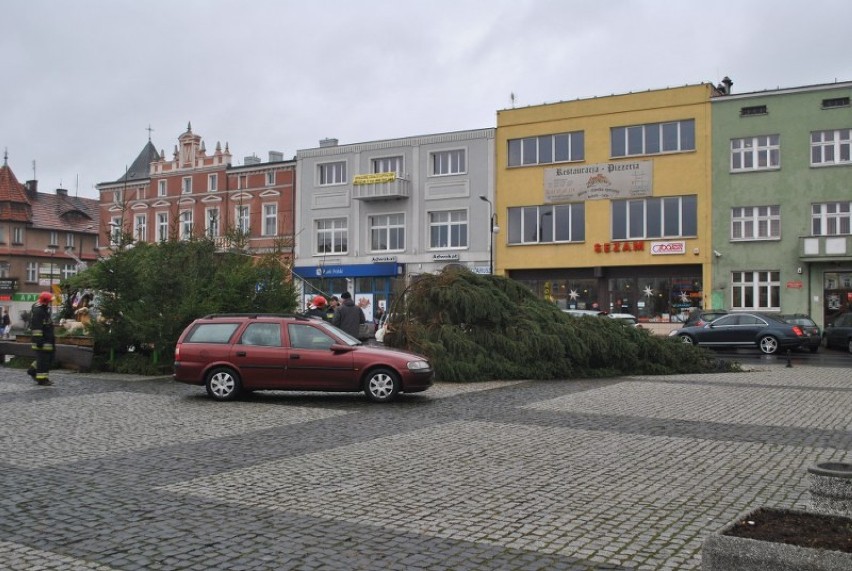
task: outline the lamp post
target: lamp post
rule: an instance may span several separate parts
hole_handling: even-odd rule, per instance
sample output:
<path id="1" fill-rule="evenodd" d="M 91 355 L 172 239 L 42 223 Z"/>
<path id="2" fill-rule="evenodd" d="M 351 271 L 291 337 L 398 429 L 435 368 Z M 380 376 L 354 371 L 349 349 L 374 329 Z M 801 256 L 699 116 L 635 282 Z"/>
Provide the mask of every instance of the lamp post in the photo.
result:
<path id="1" fill-rule="evenodd" d="M 498 232 L 499 228 L 497 225 L 497 214 L 493 212 L 493 203 L 485 196 L 480 194 L 479 198 L 488 204 L 489 212 L 489 274 L 494 275 L 494 253 L 493 249 L 494 239 L 494 234 Z"/>

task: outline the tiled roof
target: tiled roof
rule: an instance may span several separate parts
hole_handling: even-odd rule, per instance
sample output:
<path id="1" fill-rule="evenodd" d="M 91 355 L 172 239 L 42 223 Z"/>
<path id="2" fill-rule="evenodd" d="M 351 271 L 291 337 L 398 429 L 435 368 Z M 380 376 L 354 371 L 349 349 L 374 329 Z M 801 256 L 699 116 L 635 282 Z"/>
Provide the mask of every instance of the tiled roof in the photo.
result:
<path id="1" fill-rule="evenodd" d="M 27 222 L 31 221 L 31 216 L 30 203 L 27 197 L 26 188 L 23 184 L 19 183 L 10 167 L 4 163 L 0 168 L 0 220 L 4 221 L 21 222 Z"/>
<path id="2" fill-rule="evenodd" d="M 97 233 L 99 217 L 99 203 L 97 199 L 75 197 L 62 194 L 37 193 L 35 199 L 31 201 L 32 207 L 32 222 L 34 227 L 39 228 L 78 232 L 92 232 Z"/>
<path id="3" fill-rule="evenodd" d="M 141 179 L 146 179 L 150 177 L 150 163 L 157 160 L 161 157 L 150 140 L 143 149 L 125 173 L 114 182 L 129 182 Z"/>

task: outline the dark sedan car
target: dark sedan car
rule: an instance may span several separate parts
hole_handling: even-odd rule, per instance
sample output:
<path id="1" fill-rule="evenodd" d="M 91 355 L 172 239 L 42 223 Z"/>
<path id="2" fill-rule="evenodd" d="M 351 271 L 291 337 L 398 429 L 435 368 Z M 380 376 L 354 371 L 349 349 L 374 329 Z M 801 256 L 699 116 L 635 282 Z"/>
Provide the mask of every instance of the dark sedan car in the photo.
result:
<path id="1" fill-rule="evenodd" d="M 819 327 L 808 315 L 793 314 L 779 316 L 788 323 L 800 326 L 807 337 L 807 342 L 802 346 L 808 349 L 813 353 L 817 353 L 822 343 L 822 334 Z"/>
<path id="2" fill-rule="evenodd" d="M 792 349 L 806 344 L 808 339 L 799 325 L 790 324 L 775 316 L 759 313 L 738 313 L 726 314 L 709 323 L 699 326 L 686 327 L 673 331 L 671 335 L 676 336 L 686 343 L 710 347 L 755 347 L 765 354 L 773 354 L 783 349 Z"/>
<path id="3" fill-rule="evenodd" d="M 840 348 L 845 348 L 852 354 L 852 311 L 838 315 L 830 324 L 826 326 L 824 334 L 827 348 L 839 347 Z"/>

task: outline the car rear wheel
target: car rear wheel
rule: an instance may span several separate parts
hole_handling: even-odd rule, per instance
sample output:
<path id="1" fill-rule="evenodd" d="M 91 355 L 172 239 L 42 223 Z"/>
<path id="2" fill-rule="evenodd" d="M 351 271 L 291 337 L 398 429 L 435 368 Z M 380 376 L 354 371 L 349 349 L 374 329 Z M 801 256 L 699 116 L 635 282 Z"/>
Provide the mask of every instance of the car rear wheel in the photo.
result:
<path id="1" fill-rule="evenodd" d="M 694 338 L 693 338 L 689 335 L 680 335 L 680 341 L 685 344 L 693 345 L 697 345 L 697 344 Z"/>
<path id="2" fill-rule="evenodd" d="M 237 398 L 241 391 L 241 382 L 237 374 L 231 369 L 224 367 L 220 367 L 210 371 L 207 377 L 205 385 L 208 395 L 215 400 L 224 401 L 233 400 Z"/>
<path id="3" fill-rule="evenodd" d="M 778 340 L 774 337 L 770 335 L 767 335 L 760 338 L 759 342 L 759 346 L 762 353 L 769 355 L 774 354 L 778 351 L 779 347 Z"/>
<path id="4" fill-rule="evenodd" d="M 847 348 L 849 353 L 852 353 L 852 338 L 850 338 L 847 343 Z"/>
<path id="5" fill-rule="evenodd" d="M 400 388 L 400 382 L 396 373 L 390 369 L 380 368 L 372 371 L 368 374 L 364 382 L 364 392 L 369 399 L 375 402 L 388 402 L 394 399 Z"/>

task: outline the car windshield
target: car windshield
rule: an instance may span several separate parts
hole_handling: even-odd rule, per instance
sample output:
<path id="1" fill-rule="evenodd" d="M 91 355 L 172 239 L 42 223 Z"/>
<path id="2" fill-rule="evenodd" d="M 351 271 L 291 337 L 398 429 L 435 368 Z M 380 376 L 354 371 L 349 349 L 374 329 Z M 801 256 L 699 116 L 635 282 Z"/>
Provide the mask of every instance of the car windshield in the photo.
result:
<path id="1" fill-rule="evenodd" d="M 344 343 L 351 346 L 362 345 L 361 341 L 355 338 L 348 334 L 344 331 L 326 322 L 317 322 L 317 325 L 329 331 L 334 335 L 342 339 Z"/>

